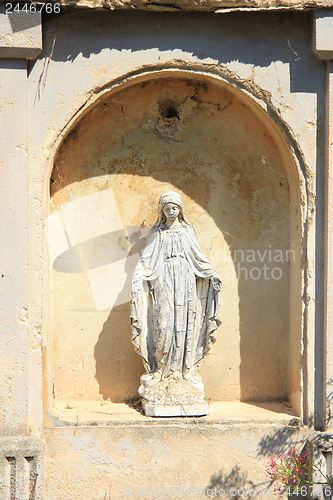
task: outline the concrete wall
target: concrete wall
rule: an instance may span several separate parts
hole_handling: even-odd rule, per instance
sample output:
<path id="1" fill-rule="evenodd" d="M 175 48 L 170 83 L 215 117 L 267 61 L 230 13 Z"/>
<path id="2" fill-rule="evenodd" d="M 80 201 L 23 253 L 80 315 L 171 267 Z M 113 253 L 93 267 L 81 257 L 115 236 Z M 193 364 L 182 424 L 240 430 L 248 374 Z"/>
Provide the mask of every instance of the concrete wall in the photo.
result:
<path id="1" fill-rule="evenodd" d="M 96 428 L 88 430 L 78 427 L 74 436 L 72 429 L 59 428 L 46 432 L 48 446 L 46 454 L 46 473 L 47 477 L 46 498 L 56 500 L 64 498 L 93 500 L 106 498 L 114 500 L 122 498 L 136 499 L 217 498 L 261 498 L 274 499 L 273 490 L 265 476 L 264 470 L 272 453 L 279 453 L 305 439 L 308 435 L 296 428 L 279 426 L 273 423 L 224 425 L 219 424 L 207 425 L 201 422 L 194 423 L 162 423 L 136 424 L 135 426 Z"/>
<path id="2" fill-rule="evenodd" d="M 22 61 L 2 61 L 0 71 L 0 83 L 3 94 L 1 101 L 1 124 L 3 132 L 1 136 L 1 184 L 3 192 L 6 196 L 2 197 L 1 218 L 2 235 L 1 242 L 1 269 L 2 295 L 1 328 L 2 332 L 1 395 L 2 399 L 0 425 L 4 433 L 24 432 L 28 424 L 28 358 L 27 345 L 29 296 L 28 291 L 28 195 L 27 146 L 27 118 L 22 112 L 27 106 L 26 75 L 26 63 Z M 17 188 L 22 194 L 22 203 L 18 203 L 15 195 Z"/>
<path id="3" fill-rule="evenodd" d="M 1 173 L 7 196 L 1 207 L 7 239 L 3 241 L 3 276 L 11 278 L 2 295 L 4 343 L 2 347 L 2 435 L 21 433 L 23 442 L 18 460 L 27 476 L 26 457 L 34 456 L 41 471 L 36 498 L 121 498 L 125 487 L 183 485 L 183 480 L 195 485 L 261 483 L 264 479 L 263 469 L 269 455 L 303 443 L 307 432 L 288 424 L 293 413 L 318 425 L 325 416 L 319 389 L 323 387 L 324 319 L 324 142 L 326 67 L 311 52 L 312 18 L 310 13 L 166 14 L 135 12 L 82 13 L 43 19 L 43 51 L 37 60 L 29 63 L 3 61 L 1 71 L 1 90 L 5 96 L 2 117 L 6 119 Z M 196 225 L 203 248 L 223 278 L 226 269 L 230 274 L 223 295 L 224 323 L 211 353 L 201 370 L 211 399 L 273 399 L 290 397 L 294 411 L 269 407 L 266 423 L 258 415 L 239 423 L 244 406 L 236 407 L 227 422 L 221 406 L 213 420 L 190 423 L 138 421 L 134 417 L 126 424 L 126 412 L 121 404 L 105 409 L 103 398 L 120 401 L 134 394 L 142 366 L 131 350 L 128 338 L 126 281 L 105 299 L 104 286 L 111 285 L 104 267 L 120 261 L 117 271 L 123 280 L 138 254 L 128 257 L 128 241 L 141 245 L 146 229 L 154 221 L 156 197 L 171 186 L 182 193 L 191 221 Z M 234 249 L 264 251 L 270 243 L 274 249 L 295 250 L 295 261 L 282 260 L 283 279 L 237 282 Z M 169 99 L 180 113 L 179 127 L 168 137 L 161 107 Z M 6 459 L 2 493 L 10 498 L 10 462 Z M 91 404 L 85 417 L 70 418 L 80 400 Z M 16 455 L 15 449 L 2 442 L 3 457 Z M 41 438 L 42 444 L 26 441 L 28 433 Z M 43 489 L 43 444 L 45 448 L 45 480 Z M 25 499 L 26 487 L 17 496 Z M 116 423 L 109 422 L 116 413 Z"/>

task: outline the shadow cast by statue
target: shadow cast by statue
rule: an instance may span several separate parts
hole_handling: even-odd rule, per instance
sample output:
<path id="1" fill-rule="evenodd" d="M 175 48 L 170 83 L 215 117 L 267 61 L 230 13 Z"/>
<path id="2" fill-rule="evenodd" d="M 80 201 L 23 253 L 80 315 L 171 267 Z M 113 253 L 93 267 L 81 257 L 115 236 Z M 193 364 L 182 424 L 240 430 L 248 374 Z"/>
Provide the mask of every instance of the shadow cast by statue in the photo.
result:
<path id="1" fill-rule="evenodd" d="M 129 294 L 131 279 L 131 270 L 127 260 L 125 267 L 126 279 L 123 288 L 120 292 L 116 301 L 120 305 L 115 305 L 111 311 L 107 320 L 104 324 L 97 343 L 95 344 L 94 354 L 96 365 L 96 371 L 95 376 L 99 384 L 99 391 L 102 395 L 104 399 L 109 399 L 113 402 L 124 402 L 141 412 L 141 403 L 137 401 L 137 391 L 140 377 L 144 371 L 141 359 L 134 351 L 131 341 L 130 310 L 130 303 L 126 300 Z M 139 252 L 144 248 L 146 239 L 144 235 L 142 237 L 140 229 L 131 227 L 129 233 L 130 254 L 134 254 Z M 128 317 L 128 322 L 124 323 L 123 318 Z M 131 370 L 128 370 L 128 366 L 131 366 Z"/>
<path id="2" fill-rule="evenodd" d="M 125 315 L 129 318 L 130 314 L 130 304 L 126 303 L 113 308 L 107 320 L 104 324 L 98 340 L 95 346 L 94 353 L 96 364 L 96 378 L 99 384 L 99 391 L 104 399 L 109 399 L 113 402 L 123 402 L 136 396 L 140 376 L 143 372 L 143 368 L 141 360 L 138 355 L 134 352 L 131 340 L 130 321 L 125 325 L 121 318 Z M 128 366 L 131 366 L 131 370 L 128 370 Z"/>

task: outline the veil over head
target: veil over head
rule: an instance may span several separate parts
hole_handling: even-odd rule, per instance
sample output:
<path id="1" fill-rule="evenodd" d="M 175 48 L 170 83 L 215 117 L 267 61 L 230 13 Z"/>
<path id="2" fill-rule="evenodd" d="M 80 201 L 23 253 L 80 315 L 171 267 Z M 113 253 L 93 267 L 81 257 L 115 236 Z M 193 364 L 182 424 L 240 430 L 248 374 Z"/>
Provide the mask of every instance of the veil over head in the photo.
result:
<path id="1" fill-rule="evenodd" d="M 181 198 L 179 194 L 173 191 L 168 191 L 160 196 L 159 203 L 159 211 L 163 211 L 162 210 L 165 205 L 169 203 L 173 203 L 176 204 L 183 212 L 183 204 Z"/>
<path id="2" fill-rule="evenodd" d="M 186 224 L 190 225 L 184 213 L 184 209 L 182 200 L 179 194 L 173 191 L 164 192 L 160 197 L 158 205 L 158 218 L 156 223 L 154 227 L 159 226 L 162 224 L 164 218 L 163 213 L 163 209 L 168 203 L 172 203 L 178 206 L 180 210 L 180 220 L 185 222 Z"/>

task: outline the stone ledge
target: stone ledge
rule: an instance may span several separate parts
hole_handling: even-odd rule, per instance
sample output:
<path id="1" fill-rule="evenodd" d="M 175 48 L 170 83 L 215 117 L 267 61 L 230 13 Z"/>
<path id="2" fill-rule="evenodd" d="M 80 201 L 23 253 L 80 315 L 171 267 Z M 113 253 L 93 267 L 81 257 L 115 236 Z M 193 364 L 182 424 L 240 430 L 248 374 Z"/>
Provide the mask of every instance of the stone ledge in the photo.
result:
<path id="1" fill-rule="evenodd" d="M 44 447 L 44 443 L 38 438 L 34 436 L 17 436 L 13 437 L 0 437 L 0 456 L 4 454 L 4 456 L 21 454 L 22 455 L 39 455 L 43 453 Z"/>
<path id="2" fill-rule="evenodd" d="M 148 402 L 143 402 L 143 408 L 146 416 L 157 417 L 200 417 L 208 415 L 208 407 L 207 403 L 202 403 L 183 405 L 165 405 L 151 404 Z"/>
<path id="3" fill-rule="evenodd" d="M 314 41 L 314 52 L 319 58 L 328 60 L 333 58 L 333 9 L 328 10 L 316 12 L 315 18 Z"/>
<path id="4" fill-rule="evenodd" d="M 79 7 L 83 8 L 108 10 L 125 9 L 159 11 L 163 12 L 196 11 L 203 11 L 221 13 L 226 11 L 243 9 L 250 10 L 274 10 L 287 9 L 298 10 L 333 7 L 333 0 L 57 0 L 39 0 L 38 3 L 58 3 L 64 7 Z M 0 3 L 4 3 L 8 0 L 0 0 Z"/>
<path id="5" fill-rule="evenodd" d="M 48 412 L 47 427 L 86 426 L 99 426 L 136 425 L 140 424 L 147 425 L 173 425 L 187 426 L 192 423 L 196 425 L 233 424 L 274 424 L 300 426 L 300 419 L 292 410 L 288 402 L 245 403 L 237 401 L 214 401 L 209 403 L 209 415 L 200 417 L 149 417 L 123 403 L 99 402 L 80 402 L 69 404 L 62 402 L 58 402 L 55 408 Z"/>
<path id="6" fill-rule="evenodd" d="M 38 12 L 34 13 L 16 12 L 6 13 L 4 5 L 0 5 L 0 58 L 34 59 L 38 56 L 42 49 L 42 41 L 41 14 Z"/>

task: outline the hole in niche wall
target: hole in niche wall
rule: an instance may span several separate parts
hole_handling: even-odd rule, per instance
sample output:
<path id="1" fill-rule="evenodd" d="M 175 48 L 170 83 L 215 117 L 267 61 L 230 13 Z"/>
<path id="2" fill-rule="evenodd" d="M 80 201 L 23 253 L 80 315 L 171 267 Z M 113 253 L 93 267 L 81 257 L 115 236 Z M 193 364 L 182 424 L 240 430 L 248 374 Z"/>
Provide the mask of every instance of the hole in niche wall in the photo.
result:
<path id="1" fill-rule="evenodd" d="M 179 114 L 179 110 L 175 104 L 171 101 L 165 101 L 160 107 L 160 111 L 161 117 L 164 123 L 167 124 L 172 124 L 179 120 L 180 120 Z"/>

